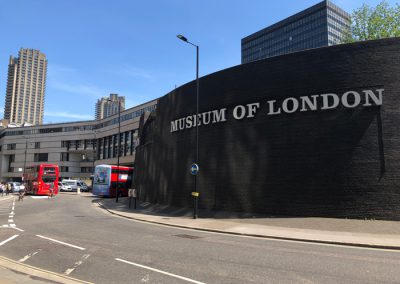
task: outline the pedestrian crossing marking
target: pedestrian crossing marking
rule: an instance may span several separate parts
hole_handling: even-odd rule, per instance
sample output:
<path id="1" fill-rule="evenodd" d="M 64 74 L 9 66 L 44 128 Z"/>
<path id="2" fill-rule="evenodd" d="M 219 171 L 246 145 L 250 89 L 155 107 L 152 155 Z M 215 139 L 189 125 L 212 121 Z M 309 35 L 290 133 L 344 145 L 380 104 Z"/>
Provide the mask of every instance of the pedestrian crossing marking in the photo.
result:
<path id="1" fill-rule="evenodd" d="M 48 199 L 48 196 L 31 196 L 32 199 Z"/>

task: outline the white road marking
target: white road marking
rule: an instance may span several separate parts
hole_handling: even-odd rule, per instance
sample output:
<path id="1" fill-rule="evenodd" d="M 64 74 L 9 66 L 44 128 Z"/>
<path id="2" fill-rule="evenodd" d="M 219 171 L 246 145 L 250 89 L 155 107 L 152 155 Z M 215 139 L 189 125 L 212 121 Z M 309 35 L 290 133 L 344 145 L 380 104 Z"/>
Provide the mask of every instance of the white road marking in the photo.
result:
<path id="1" fill-rule="evenodd" d="M 8 219 L 9 224 L 10 223 L 14 223 L 14 220 L 12 219 Z"/>
<path id="2" fill-rule="evenodd" d="M 8 228 L 10 226 L 8 225 L 2 225 L 3 228 Z"/>
<path id="3" fill-rule="evenodd" d="M 16 227 L 13 227 L 13 229 L 23 232 L 24 232 L 24 230 Z"/>
<path id="4" fill-rule="evenodd" d="M 18 262 L 25 262 L 25 261 L 38 253 L 39 253 L 40 250 L 38 250 L 38 251 L 31 253 L 22 258 L 23 259 L 18 260 Z"/>
<path id="5" fill-rule="evenodd" d="M 48 196 L 29 196 L 33 199 L 48 199 Z"/>
<path id="6" fill-rule="evenodd" d="M 15 235 L 7 239 L 0 243 L 0 247 L 1 246 L 5 244 L 10 241 L 11 241 L 19 236 L 20 235 Z"/>
<path id="7" fill-rule="evenodd" d="M 200 284 L 205 284 L 204 282 L 200 282 L 192 279 L 174 274 L 170 273 L 160 270 L 139 264 L 127 261 L 119 258 L 115 258 L 115 260 L 125 263 L 142 268 L 157 272 L 163 274 L 180 279 L 193 283 Z"/>
<path id="8" fill-rule="evenodd" d="M 13 224 L 8 225 L 13 228 L 16 227 L 16 226 L 17 225 Z"/>
<path id="9" fill-rule="evenodd" d="M 70 247 L 76 248 L 80 250 L 85 250 L 85 248 L 74 245 L 60 241 L 50 238 L 39 235 L 35 235 L 38 237 L 48 240 L 52 241 L 56 243 L 62 244 Z"/>
<path id="10" fill-rule="evenodd" d="M 0 199 L 0 202 L 5 201 L 7 201 L 13 198 L 11 197 L 6 198 Z"/>
<path id="11" fill-rule="evenodd" d="M 82 256 L 81 260 L 77 261 L 72 268 L 67 269 L 64 273 L 66 275 L 68 275 L 74 271 L 78 266 L 82 264 L 84 260 L 86 260 L 90 255 L 88 254 L 86 254 Z"/>

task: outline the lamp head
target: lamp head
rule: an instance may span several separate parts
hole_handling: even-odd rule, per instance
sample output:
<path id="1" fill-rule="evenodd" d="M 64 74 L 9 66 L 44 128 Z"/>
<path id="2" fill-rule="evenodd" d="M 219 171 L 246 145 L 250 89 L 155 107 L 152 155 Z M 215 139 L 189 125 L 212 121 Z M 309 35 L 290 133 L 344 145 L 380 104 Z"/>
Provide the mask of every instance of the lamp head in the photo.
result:
<path id="1" fill-rule="evenodd" d="M 187 42 L 188 41 L 187 38 L 180 34 L 176 36 L 178 37 L 176 38 L 178 38 L 183 41 Z"/>

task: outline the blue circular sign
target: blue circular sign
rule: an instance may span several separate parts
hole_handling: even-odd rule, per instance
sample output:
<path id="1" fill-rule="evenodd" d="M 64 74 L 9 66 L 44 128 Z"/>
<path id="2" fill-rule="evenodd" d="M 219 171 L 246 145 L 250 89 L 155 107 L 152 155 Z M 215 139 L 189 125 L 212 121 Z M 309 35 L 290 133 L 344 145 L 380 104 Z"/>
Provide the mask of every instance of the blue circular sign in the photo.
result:
<path id="1" fill-rule="evenodd" d="M 195 163 L 194 162 L 191 166 L 190 171 L 192 175 L 197 175 L 199 171 L 199 166 Z"/>

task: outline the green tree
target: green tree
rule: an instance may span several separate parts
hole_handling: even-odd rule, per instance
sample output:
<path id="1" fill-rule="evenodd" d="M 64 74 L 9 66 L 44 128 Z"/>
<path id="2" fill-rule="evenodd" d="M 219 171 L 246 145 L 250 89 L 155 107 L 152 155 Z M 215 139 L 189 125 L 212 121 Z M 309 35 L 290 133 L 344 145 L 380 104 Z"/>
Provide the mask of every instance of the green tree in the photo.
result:
<path id="1" fill-rule="evenodd" d="M 393 7 L 390 6 L 388 2 L 384 0 L 374 8 L 366 4 L 364 4 L 359 8 L 352 12 L 350 25 L 351 29 L 345 33 L 342 42 L 347 43 L 351 42 L 369 40 L 400 36 L 400 6 L 398 3 Z"/>

